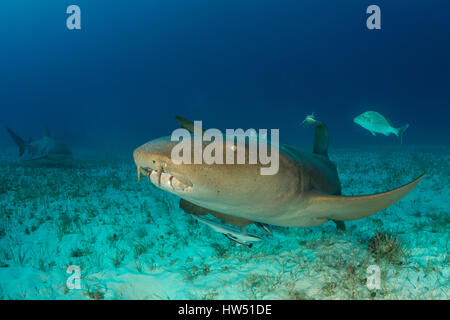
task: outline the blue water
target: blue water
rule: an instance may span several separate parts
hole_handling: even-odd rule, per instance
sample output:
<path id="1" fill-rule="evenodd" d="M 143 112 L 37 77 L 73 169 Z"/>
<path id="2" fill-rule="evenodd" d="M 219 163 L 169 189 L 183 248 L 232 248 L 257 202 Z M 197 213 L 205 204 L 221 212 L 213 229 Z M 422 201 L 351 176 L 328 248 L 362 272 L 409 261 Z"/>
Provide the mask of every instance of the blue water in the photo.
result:
<path id="1" fill-rule="evenodd" d="M 83 160 L 84 155 L 108 154 L 112 161 L 123 158 L 121 182 L 134 178 L 132 150 L 147 141 L 169 134 L 178 126 L 173 117 L 180 115 L 192 120 L 202 120 L 204 128 L 280 128 L 280 141 L 309 150 L 313 139 L 313 130 L 305 130 L 299 125 L 305 116 L 314 112 L 317 118 L 326 123 L 330 132 L 330 149 L 337 151 L 332 159 L 337 161 L 347 187 L 352 187 L 352 174 L 359 163 L 346 167 L 352 158 L 362 154 L 357 150 L 372 150 L 363 155 L 368 160 L 378 153 L 386 156 L 383 163 L 391 161 L 391 168 L 402 168 L 401 161 L 408 162 L 415 171 L 394 183 L 398 186 L 419 174 L 423 167 L 432 167 L 433 182 L 426 183 L 421 192 L 430 192 L 425 201 L 444 217 L 444 229 L 436 233 L 436 239 L 448 239 L 448 206 L 444 200 L 447 192 L 450 103 L 450 3 L 444 0 L 418 1 L 369 1 L 353 0 L 342 2 L 328 0 L 280 1 L 269 0 L 247 1 L 225 0 L 110 1 L 103 0 L 43 1 L 17 0 L 0 5 L 0 120 L 24 138 L 42 136 L 46 124 L 53 135 L 75 149 L 75 159 Z M 351 120 L 366 110 L 376 110 L 391 120 L 397 128 L 409 122 L 401 146 L 395 136 L 372 135 Z M 11 170 L 11 180 L 22 169 L 16 155 L 16 147 L 5 130 L 0 130 L 0 143 L 7 151 L 2 158 Z M 67 30 L 66 25 L 66 7 L 72 3 L 81 7 L 81 30 Z M 381 30 L 368 30 L 366 8 L 375 3 L 381 8 Z M 448 274 L 448 240 L 439 253 L 429 253 L 444 270 L 440 276 Z M 120 296 L 115 293 L 109 298 L 168 298 L 165 294 Z M 9 292 L 9 284 L 4 284 L 2 298 L 21 298 L 20 293 Z M 361 193 L 380 191 L 396 185 L 379 185 L 365 188 Z M 81 173 L 90 176 L 101 175 L 102 163 L 93 163 L 96 169 Z M 2 209 L 23 206 L 3 198 Z M 230 291 L 212 298 L 244 298 Z M 449 298 L 441 293 L 443 284 L 437 280 L 439 291 L 429 298 Z M 438 185 L 441 198 L 436 199 L 428 189 Z M 394 298 L 418 298 L 412 294 L 398 293 Z M 364 187 L 365 176 L 358 176 L 359 187 Z M 177 210 L 177 198 L 166 200 Z M 405 217 L 411 213 L 403 207 L 398 207 Z M 366 179 L 379 182 L 379 177 L 371 175 Z M 88 205 L 95 208 L 101 204 L 88 201 Z M 110 172 L 115 172 L 115 164 L 108 164 Z M 179 294 L 178 298 L 201 298 Z M 413 164 L 419 158 L 427 165 Z M 135 193 L 149 192 L 144 186 Z M 353 183 L 353 188 L 343 191 L 359 192 Z M 52 292 L 48 298 L 61 298 Z M 367 227 L 373 234 L 375 225 Z M 118 195 L 124 190 L 117 185 Z M 13 192 L 21 193 L 20 185 Z M 29 292 L 27 298 L 37 298 Z"/>
<path id="2" fill-rule="evenodd" d="M 2 71 L 0 90 L 2 101 L 0 120 L 26 135 L 37 135 L 45 122 L 57 132 L 69 131 L 86 138 L 98 137 L 119 139 L 121 143 L 139 144 L 151 138 L 167 134 L 167 129 L 174 126 L 173 115 L 180 114 L 192 119 L 203 120 L 206 126 L 220 128 L 280 128 L 283 141 L 299 144 L 298 124 L 306 114 L 314 112 L 331 128 L 333 145 L 378 144 L 392 143 L 390 138 L 373 138 L 349 120 L 369 108 L 374 108 L 399 126 L 407 122 L 411 123 L 407 136 L 408 143 L 446 143 L 449 135 L 446 125 L 449 114 L 450 88 L 449 4 L 445 1 L 377 1 L 382 11 L 382 30 L 366 29 L 366 9 L 371 1 L 349 1 L 339 5 L 331 1 L 282 1 L 213 1 L 122 1 L 76 1 L 82 11 L 82 29 L 73 31 L 66 29 L 66 9 L 71 1 L 41 1 L 39 7 L 29 1 L 18 0 L 2 6 L 0 66 Z"/>

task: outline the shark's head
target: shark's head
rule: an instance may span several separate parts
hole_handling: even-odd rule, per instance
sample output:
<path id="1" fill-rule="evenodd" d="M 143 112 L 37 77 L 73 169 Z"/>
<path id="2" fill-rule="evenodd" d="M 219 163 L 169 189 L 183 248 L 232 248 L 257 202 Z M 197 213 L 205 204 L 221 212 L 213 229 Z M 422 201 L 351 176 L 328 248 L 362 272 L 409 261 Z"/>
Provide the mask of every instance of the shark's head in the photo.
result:
<path id="1" fill-rule="evenodd" d="M 363 114 L 361 114 L 357 116 L 353 119 L 353 122 L 361 126 L 364 126 L 368 124 L 368 119 L 364 112 Z"/>
<path id="2" fill-rule="evenodd" d="M 149 178 L 152 183 L 161 188 L 173 193 L 180 194 L 185 194 L 193 191 L 193 183 L 191 180 L 193 175 L 188 171 L 186 165 L 175 165 L 171 158 L 172 149 L 177 143 L 170 141 L 169 137 L 164 137 L 149 142 L 136 149 L 133 155 L 137 167 L 139 180 L 141 174 Z"/>
<path id="3" fill-rule="evenodd" d="M 261 175 L 261 168 L 269 166 L 258 163 L 254 164 L 248 164 L 248 152 L 246 152 L 246 164 L 208 164 L 202 159 L 203 164 L 194 164 L 192 151 L 191 163 L 176 163 L 172 158 L 172 149 L 180 142 L 171 141 L 170 137 L 163 137 L 149 142 L 141 146 L 134 151 L 134 160 L 137 166 L 138 176 L 144 175 L 156 186 L 166 191 L 170 192 L 196 204 L 222 212 L 229 212 L 232 208 L 254 207 L 266 203 L 270 206 L 274 205 L 274 201 L 270 202 L 270 197 L 285 197 L 297 189 L 298 180 L 286 170 L 286 166 L 290 166 L 289 162 L 281 159 L 278 173 L 274 175 Z M 225 155 L 227 146 L 224 142 L 223 154 Z M 203 152 L 207 144 L 203 144 Z"/>

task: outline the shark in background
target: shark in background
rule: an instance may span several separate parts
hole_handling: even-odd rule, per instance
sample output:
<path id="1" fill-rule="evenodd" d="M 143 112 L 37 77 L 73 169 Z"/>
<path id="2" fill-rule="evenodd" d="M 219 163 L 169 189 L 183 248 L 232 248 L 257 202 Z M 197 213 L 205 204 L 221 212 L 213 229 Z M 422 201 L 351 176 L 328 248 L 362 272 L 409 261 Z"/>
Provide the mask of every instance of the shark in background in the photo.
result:
<path id="1" fill-rule="evenodd" d="M 19 155 L 22 161 L 28 161 L 43 160 L 62 161 L 72 157 L 72 151 L 63 143 L 51 137 L 48 128 L 45 129 L 45 135 L 38 139 L 30 139 L 26 141 L 21 138 L 10 129 L 11 128 L 6 127 L 7 131 L 14 141 L 19 148 Z"/>

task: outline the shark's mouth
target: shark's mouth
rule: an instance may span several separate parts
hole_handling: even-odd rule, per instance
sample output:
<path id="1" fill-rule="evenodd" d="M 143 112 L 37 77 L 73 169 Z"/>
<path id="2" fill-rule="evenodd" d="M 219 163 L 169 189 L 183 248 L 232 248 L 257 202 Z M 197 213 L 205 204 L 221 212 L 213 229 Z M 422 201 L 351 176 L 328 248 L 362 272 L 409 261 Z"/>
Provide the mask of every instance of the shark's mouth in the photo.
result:
<path id="1" fill-rule="evenodd" d="M 188 192 L 192 189 L 193 185 L 190 181 L 183 177 L 177 174 L 173 174 L 166 172 L 161 168 L 155 169 L 147 168 L 143 168 L 138 166 L 138 180 L 140 180 L 140 175 L 141 173 L 149 179 L 154 185 L 167 190 L 170 191 Z"/>

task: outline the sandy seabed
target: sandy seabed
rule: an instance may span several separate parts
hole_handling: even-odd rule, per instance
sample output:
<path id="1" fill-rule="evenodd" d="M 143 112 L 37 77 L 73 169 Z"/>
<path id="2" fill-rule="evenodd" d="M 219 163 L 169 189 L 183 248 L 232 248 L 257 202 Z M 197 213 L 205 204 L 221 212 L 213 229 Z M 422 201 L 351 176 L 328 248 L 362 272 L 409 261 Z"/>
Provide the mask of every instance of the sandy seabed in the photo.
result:
<path id="1" fill-rule="evenodd" d="M 418 147 L 403 146 L 372 149 L 330 149 L 330 158 L 337 163 L 344 195 L 359 195 L 384 191 L 403 185 L 426 171 L 426 176 L 410 194 L 392 206 L 368 218 L 347 223 L 347 231 L 338 231 L 332 222 L 317 227 L 301 228 L 272 227 L 273 235 L 249 248 L 232 242 L 198 222 L 178 208 L 179 198 L 159 190 L 148 181 L 137 182 L 136 169 L 129 153 L 123 157 L 97 156 L 86 150 L 75 150 L 74 160 L 58 165 L 49 163 L 25 164 L 18 161 L 16 148 L 1 148 L 0 156 L 0 299 L 449 299 L 450 283 L 449 241 L 450 237 L 450 146 Z M 367 268 L 375 264 L 380 270 L 380 288 L 372 291 L 367 286 Z M 79 266 L 81 272 L 80 289 L 69 289 L 67 268 L 71 265 Z M 248 232 L 261 235 L 261 230 L 251 225 Z"/>

